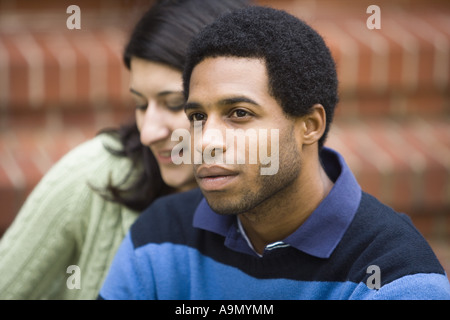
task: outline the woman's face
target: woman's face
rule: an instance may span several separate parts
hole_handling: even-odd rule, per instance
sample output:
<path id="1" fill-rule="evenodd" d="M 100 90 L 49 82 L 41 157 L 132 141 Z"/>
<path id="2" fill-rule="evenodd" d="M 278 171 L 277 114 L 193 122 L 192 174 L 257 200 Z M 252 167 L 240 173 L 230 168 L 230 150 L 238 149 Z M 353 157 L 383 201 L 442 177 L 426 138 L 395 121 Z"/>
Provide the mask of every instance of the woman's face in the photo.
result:
<path id="1" fill-rule="evenodd" d="M 190 124 L 184 112 L 184 99 L 182 89 L 182 73 L 177 70 L 166 65 L 139 58 L 133 57 L 131 61 L 131 69 L 130 90 L 136 105 L 136 119 L 138 128 L 140 132 L 140 139 L 142 144 L 149 147 L 157 160 L 162 177 L 166 184 L 174 188 L 178 191 L 186 191 L 197 186 L 195 181 L 191 164 L 183 164 L 177 165 L 172 162 L 171 155 L 172 148 L 180 142 L 171 140 L 171 134 L 176 129 L 189 129 Z"/>

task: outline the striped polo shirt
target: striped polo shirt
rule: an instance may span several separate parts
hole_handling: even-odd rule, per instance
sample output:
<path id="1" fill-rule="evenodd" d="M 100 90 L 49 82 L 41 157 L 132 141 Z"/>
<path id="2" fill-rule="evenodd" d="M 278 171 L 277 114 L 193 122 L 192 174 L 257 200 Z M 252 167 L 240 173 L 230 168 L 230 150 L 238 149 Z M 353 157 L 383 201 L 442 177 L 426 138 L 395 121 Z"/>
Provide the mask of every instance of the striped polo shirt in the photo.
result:
<path id="1" fill-rule="evenodd" d="M 118 251 L 99 295 L 99 299 L 130 299 L 197 300 L 212 299 L 216 300 L 313 299 L 450 299 L 450 285 L 444 270 L 430 247 L 405 214 L 398 213 L 362 190 L 340 154 L 328 148 L 323 148 L 320 154 L 321 163 L 334 185 L 331 191 L 300 227 L 289 236 L 267 246 L 262 255 L 255 253 L 236 215 L 221 215 L 214 212 L 198 189 L 161 198 L 146 209 L 133 225 Z"/>

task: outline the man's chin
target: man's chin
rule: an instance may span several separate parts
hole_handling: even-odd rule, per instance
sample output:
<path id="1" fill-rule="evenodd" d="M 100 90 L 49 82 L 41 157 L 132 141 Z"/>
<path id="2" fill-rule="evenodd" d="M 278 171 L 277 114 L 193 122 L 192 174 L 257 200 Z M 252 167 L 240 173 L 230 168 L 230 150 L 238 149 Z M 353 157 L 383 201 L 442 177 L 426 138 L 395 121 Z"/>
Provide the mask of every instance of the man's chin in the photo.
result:
<path id="1" fill-rule="evenodd" d="M 244 213 L 250 210 L 252 207 L 248 200 L 242 193 L 238 196 L 230 196 L 220 192 L 205 192 L 204 195 L 207 202 L 211 209 L 218 214 L 225 215 L 236 215 Z"/>
<path id="2" fill-rule="evenodd" d="M 240 213 L 239 206 L 233 205 L 233 201 L 229 199 L 228 199 L 219 193 L 212 193 L 206 192 L 208 193 L 204 193 L 205 198 L 208 204 L 212 210 L 218 214 L 225 215 L 236 215 Z"/>

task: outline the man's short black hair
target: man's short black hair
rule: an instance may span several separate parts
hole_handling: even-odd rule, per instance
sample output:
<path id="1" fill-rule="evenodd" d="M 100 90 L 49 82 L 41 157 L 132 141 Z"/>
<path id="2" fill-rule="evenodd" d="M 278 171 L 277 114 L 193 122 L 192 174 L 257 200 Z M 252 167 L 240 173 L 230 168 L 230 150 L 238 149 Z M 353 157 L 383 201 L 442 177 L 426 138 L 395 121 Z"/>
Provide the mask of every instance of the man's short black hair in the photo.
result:
<path id="1" fill-rule="evenodd" d="M 330 52 L 321 36 L 303 21 L 283 11 L 261 6 L 253 6 L 248 8 L 238 10 L 224 15 L 203 29 L 190 43 L 183 75 L 183 81 L 185 94 L 188 98 L 190 78 L 193 68 L 206 58 L 224 56 L 232 57 L 257 58 L 264 60 L 268 73 L 270 94 L 275 98 L 282 107 L 285 113 L 291 116 L 302 116 L 308 114 L 314 104 L 321 104 L 325 107 L 327 122 L 325 131 L 319 142 L 320 149 L 326 138 L 338 99 L 337 88 L 338 84 L 335 64 Z"/>

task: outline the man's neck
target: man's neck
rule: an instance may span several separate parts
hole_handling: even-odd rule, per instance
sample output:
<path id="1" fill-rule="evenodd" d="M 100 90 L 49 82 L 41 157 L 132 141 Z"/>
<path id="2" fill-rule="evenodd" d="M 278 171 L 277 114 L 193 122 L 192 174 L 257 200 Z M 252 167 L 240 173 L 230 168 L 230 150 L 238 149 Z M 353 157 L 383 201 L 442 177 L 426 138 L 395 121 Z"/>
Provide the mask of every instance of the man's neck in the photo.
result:
<path id="1" fill-rule="evenodd" d="M 266 246 L 274 242 L 282 240 L 299 228 L 318 206 L 323 199 L 327 196 L 333 186 L 332 182 L 322 167 L 318 158 L 307 163 L 303 162 L 301 172 L 297 180 L 286 188 L 280 191 L 250 212 L 243 213 L 238 216 L 246 233 L 254 248 L 259 254 L 263 253 Z"/>

